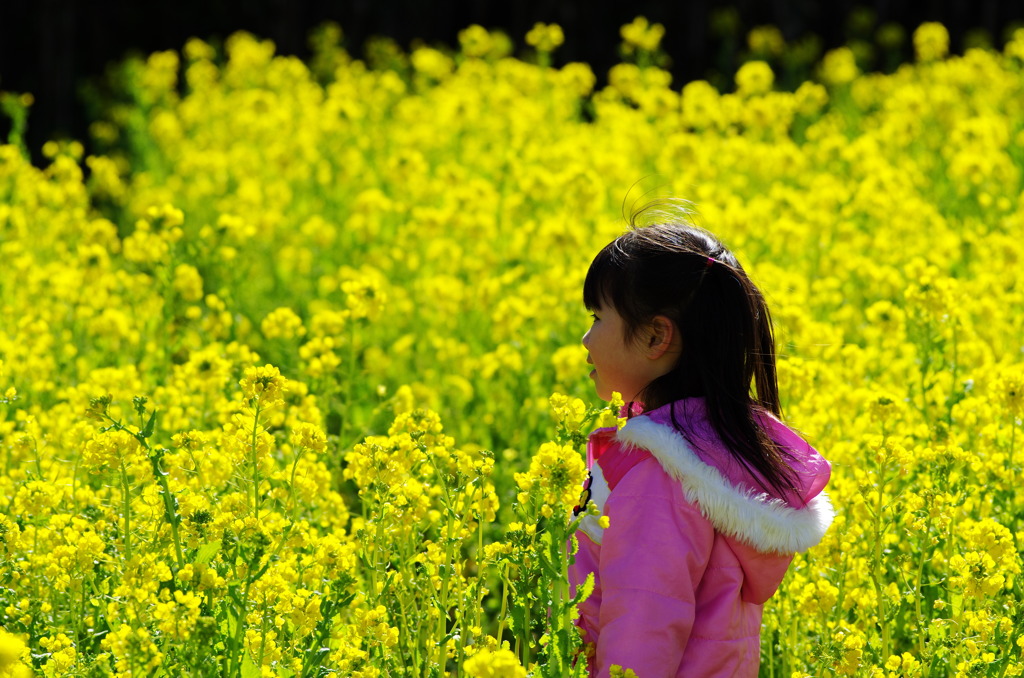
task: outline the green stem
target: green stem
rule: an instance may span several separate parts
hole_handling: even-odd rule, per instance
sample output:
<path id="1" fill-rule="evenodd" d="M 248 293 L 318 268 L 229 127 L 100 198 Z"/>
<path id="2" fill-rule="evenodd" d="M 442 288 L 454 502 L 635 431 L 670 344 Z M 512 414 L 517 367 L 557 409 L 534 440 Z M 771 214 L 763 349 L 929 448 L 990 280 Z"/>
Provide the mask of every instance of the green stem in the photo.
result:
<path id="1" fill-rule="evenodd" d="M 524 608 L 525 627 L 522 632 L 523 642 L 522 648 L 523 654 L 523 666 L 529 670 L 530 660 L 530 653 L 532 630 L 531 626 L 530 609 L 529 601 L 526 601 Z"/>
<path id="2" fill-rule="evenodd" d="M 305 448 L 299 447 L 292 465 L 289 482 L 288 511 L 292 517 L 292 522 L 295 522 L 297 507 L 297 502 L 295 498 L 295 485 L 294 483 L 298 464 L 301 458 L 302 453 Z"/>
<path id="3" fill-rule="evenodd" d="M 1013 472 L 1013 461 L 1015 446 L 1016 421 L 1013 415 L 1011 415 L 1011 436 L 1007 467 Z"/>
<path id="4" fill-rule="evenodd" d="M 567 632 L 572 628 L 571 606 L 566 603 L 571 597 L 568 589 L 569 575 L 568 571 L 569 563 L 569 554 L 564 548 L 559 551 L 560 557 L 560 580 L 557 584 L 558 588 L 558 594 L 556 602 L 556 609 L 560 617 L 561 627 L 557 631 L 566 631 L 562 634 L 565 644 L 561 649 L 561 658 L 564 662 L 570 655 L 570 647 L 572 634 Z M 568 539 L 562 538 L 559 543 L 564 544 Z"/>
<path id="5" fill-rule="evenodd" d="M 355 350 L 355 325 L 350 322 L 349 331 L 348 362 L 346 372 L 345 395 L 345 401 L 342 408 L 343 413 L 339 438 L 342 440 L 347 440 L 347 434 L 350 428 L 350 421 L 353 411 L 352 400 L 354 376 Z"/>
<path id="6" fill-rule="evenodd" d="M 225 678 L 232 678 L 240 674 L 243 661 L 244 647 L 242 640 L 248 603 L 248 594 L 253 580 L 247 576 L 247 579 L 240 609 L 236 619 L 237 624 L 234 637 L 231 642 L 232 644 L 233 655 L 227 666 L 229 670 L 237 661 L 237 669 L 228 671 Z"/>
<path id="7" fill-rule="evenodd" d="M 399 644 L 403 649 L 404 654 L 412 657 L 413 666 L 420 667 L 421 661 L 419 650 L 419 643 L 411 641 L 410 625 L 408 614 L 406 610 L 404 596 L 399 595 L 395 597 L 399 610 Z M 407 562 L 403 556 L 402 563 Z M 427 667 L 423 666 L 424 672 Z"/>
<path id="8" fill-rule="evenodd" d="M 922 397 L 921 410 L 926 422 L 931 423 L 929 413 L 927 393 L 927 374 L 931 364 L 931 355 L 932 341 L 931 324 L 929 320 L 925 326 L 925 351 L 921 362 L 920 373 L 921 393 Z"/>
<path id="9" fill-rule="evenodd" d="M 452 512 L 449 505 L 445 541 L 444 574 L 442 578 L 441 589 L 439 599 L 440 605 L 439 626 L 436 638 L 444 638 L 447 633 L 448 610 L 450 609 L 448 598 L 449 583 L 452 575 L 453 559 L 451 548 L 452 534 L 454 529 Z M 440 666 L 442 662 L 445 651 L 444 647 L 438 646 L 438 661 Z"/>
<path id="10" fill-rule="evenodd" d="M 502 587 L 502 593 L 501 606 L 498 617 L 498 625 L 495 637 L 499 646 L 501 645 L 504 627 L 508 612 L 508 596 L 509 584 L 504 572 L 501 577 Z"/>
<path id="11" fill-rule="evenodd" d="M 261 669 L 265 653 L 266 635 L 267 631 L 266 624 L 267 620 L 266 599 L 264 595 L 263 612 L 261 615 L 261 635 L 260 648 L 258 658 L 257 667 Z"/>
<path id="12" fill-rule="evenodd" d="M 34 451 L 36 469 L 40 480 L 45 480 L 44 474 L 42 469 L 40 456 L 38 448 L 38 444 L 34 441 L 33 448 L 33 453 Z"/>
<path id="13" fill-rule="evenodd" d="M 948 401 L 946 422 L 952 426 L 952 412 L 954 404 L 957 387 L 958 359 L 958 337 L 956 320 L 952 320 L 952 360 L 951 369 L 952 375 L 950 396 Z"/>
<path id="14" fill-rule="evenodd" d="M 927 549 L 922 548 L 918 551 L 920 555 L 919 559 L 914 592 L 915 604 L 915 612 L 917 619 L 917 627 L 918 649 L 919 657 L 923 659 L 926 651 L 925 642 L 925 625 L 923 620 L 922 603 L 923 596 L 921 589 L 923 577 L 923 573 Z M 924 532 L 926 538 L 930 533 L 930 523 Z"/>
<path id="15" fill-rule="evenodd" d="M 799 632 L 798 625 L 799 617 L 796 615 L 791 615 L 791 620 L 789 632 L 789 640 L 784 646 L 782 662 L 783 675 L 792 675 L 793 671 L 791 664 L 792 650 L 799 646 Z"/>
<path id="16" fill-rule="evenodd" d="M 82 629 L 82 623 L 86 616 L 87 590 L 86 577 L 81 578 L 81 607 L 80 612 L 73 621 L 74 637 L 76 642 L 80 642 L 83 636 Z M 73 611 L 73 606 L 69 604 L 69 608 Z"/>
<path id="17" fill-rule="evenodd" d="M 130 488 L 123 458 L 120 462 L 120 472 L 124 510 L 124 533 L 123 538 L 125 546 L 125 552 L 127 560 L 132 560 L 131 549 L 130 526 Z"/>
<path id="18" fill-rule="evenodd" d="M 258 399 L 254 415 L 254 421 L 251 439 L 251 451 L 253 467 L 254 489 L 254 496 L 253 500 L 254 512 L 254 516 L 258 522 L 259 516 L 260 501 L 259 492 L 260 481 L 259 472 L 259 465 L 257 441 L 259 425 L 260 405 Z"/>
<path id="19" fill-rule="evenodd" d="M 891 653 L 891 630 L 887 622 L 885 610 L 885 602 L 880 570 L 882 566 L 882 515 L 884 508 L 883 502 L 884 498 L 885 474 L 888 467 L 884 459 L 879 465 L 878 495 L 875 510 L 875 529 L 873 565 L 871 576 L 878 601 L 878 615 L 883 637 L 882 653 L 882 661 L 887 660 Z"/>
<path id="20" fill-rule="evenodd" d="M 474 595 L 475 607 L 475 626 L 482 629 L 481 623 L 482 605 L 483 598 L 481 580 L 483 548 L 482 521 L 482 516 L 477 516 L 478 529 L 477 550 L 476 562 L 477 566 L 475 581 L 476 590 Z M 460 614 L 459 625 L 460 630 L 456 661 L 458 666 L 462 665 L 464 658 L 468 635 L 461 612 L 465 606 L 459 605 Z M 463 504 L 460 514 L 469 517 L 472 509 L 473 493 L 469 491 L 463 493 Z"/>
<path id="21" fill-rule="evenodd" d="M 478 518 L 478 530 L 477 559 L 478 565 L 477 580 L 478 586 L 475 624 L 477 628 L 483 628 L 482 621 L 483 608 L 482 603 L 484 595 L 483 592 L 483 587 L 480 583 L 483 575 L 483 556 L 484 552 L 483 545 L 483 517 L 481 514 Z M 483 486 L 481 483 L 481 498 L 483 495 Z"/>
<path id="22" fill-rule="evenodd" d="M 158 459 L 155 464 L 164 502 L 165 516 L 170 526 L 179 570 L 185 565 L 178 529 L 178 517 L 174 508 L 173 499 L 167 478 L 163 473 L 159 465 Z"/>

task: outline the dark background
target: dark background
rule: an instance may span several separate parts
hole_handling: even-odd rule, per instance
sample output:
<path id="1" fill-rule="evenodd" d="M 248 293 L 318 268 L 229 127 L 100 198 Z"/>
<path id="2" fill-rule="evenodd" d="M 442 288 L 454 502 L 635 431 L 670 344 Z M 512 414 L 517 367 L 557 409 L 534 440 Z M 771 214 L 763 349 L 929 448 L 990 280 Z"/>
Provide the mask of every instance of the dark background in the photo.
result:
<path id="1" fill-rule="evenodd" d="M 368 36 L 387 35 L 407 49 L 414 39 L 457 46 L 458 31 L 473 23 L 504 30 L 519 47 L 535 21 L 560 23 L 566 35 L 566 43 L 555 52 L 555 64 L 584 60 L 602 80 L 610 66 L 618 62 L 619 27 L 640 14 L 667 27 L 662 49 L 669 55 L 676 88 L 687 81 L 735 68 L 742 58 L 747 30 L 766 23 L 779 26 L 788 42 L 813 33 L 821 37 L 824 50 L 840 46 L 851 37 L 850 16 L 863 9 L 874 15 L 874 26 L 893 21 L 905 27 L 904 58 L 911 58 L 910 34 L 923 21 L 942 21 L 950 31 L 953 52 L 962 50 L 967 30 L 984 28 L 997 48 L 1002 46 L 1008 28 L 1024 20 L 1024 3 L 1020 0 L 881 0 L 816 2 L 811 0 L 698 0 L 614 2 L 607 0 L 531 0 L 520 2 L 493 0 L 440 0 L 433 2 L 410 0 L 191 0 L 144 2 L 124 0 L 0 0 L 0 91 L 33 93 L 35 100 L 30 113 L 26 142 L 36 161 L 41 144 L 49 138 L 75 138 L 87 142 L 87 118 L 81 98 L 81 83 L 101 77 L 107 64 L 131 52 L 145 53 L 165 49 L 180 49 L 190 36 L 218 42 L 240 28 L 275 41 L 279 53 L 308 56 L 307 40 L 310 29 L 328 19 L 340 24 L 348 52 L 362 58 L 364 42 Z M 731 43 L 709 29 L 714 11 L 733 6 L 740 21 Z M 0 141 L 6 140 L 9 123 L 0 118 Z"/>

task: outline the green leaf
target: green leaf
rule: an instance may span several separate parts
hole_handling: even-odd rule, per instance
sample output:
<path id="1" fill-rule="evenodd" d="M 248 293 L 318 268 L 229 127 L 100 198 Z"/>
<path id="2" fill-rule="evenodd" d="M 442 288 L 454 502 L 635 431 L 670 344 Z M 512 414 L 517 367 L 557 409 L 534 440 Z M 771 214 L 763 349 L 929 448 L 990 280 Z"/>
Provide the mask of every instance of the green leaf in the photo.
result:
<path id="1" fill-rule="evenodd" d="M 526 618 L 524 604 L 529 604 L 519 601 L 513 600 L 508 611 L 508 615 L 509 629 L 519 636 L 526 636 Z"/>
<path id="2" fill-rule="evenodd" d="M 157 414 L 157 410 L 155 408 L 151 413 L 149 418 L 143 429 L 140 434 L 144 438 L 148 438 L 152 436 L 155 427 L 155 423 Z"/>
<path id="3" fill-rule="evenodd" d="M 262 678 L 262 673 L 260 668 L 252 661 L 251 657 L 246 654 L 241 667 L 241 678 Z"/>
<path id="4" fill-rule="evenodd" d="M 221 548 L 221 541 L 216 541 L 203 544 L 197 551 L 193 563 L 196 564 L 205 564 L 209 563 Z"/>
<path id="5" fill-rule="evenodd" d="M 595 586 L 594 575 L 592 572 L 587 574 L 586 578 L 583 584 L 577 588 L 576 595 L 570 602 L 571 605 L 576 605 L 587 599 L 593 591 Z"/>

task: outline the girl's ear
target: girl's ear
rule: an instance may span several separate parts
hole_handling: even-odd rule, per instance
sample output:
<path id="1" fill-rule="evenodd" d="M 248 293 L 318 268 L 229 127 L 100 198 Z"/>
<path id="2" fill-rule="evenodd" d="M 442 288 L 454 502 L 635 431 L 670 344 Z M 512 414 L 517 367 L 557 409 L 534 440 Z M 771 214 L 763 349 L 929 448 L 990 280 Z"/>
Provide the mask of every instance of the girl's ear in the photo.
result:
<path id="1" fill-rule="evenodd" d="M 658 315 L 652 320 L 650 328 L 652 332 L 649 336 L 646 349 L 647 357 L 653 360 L 657 360 L 669 352 L 678 352 L 677 344 L 681 341 L 674 322 L 666 316 Z"/>

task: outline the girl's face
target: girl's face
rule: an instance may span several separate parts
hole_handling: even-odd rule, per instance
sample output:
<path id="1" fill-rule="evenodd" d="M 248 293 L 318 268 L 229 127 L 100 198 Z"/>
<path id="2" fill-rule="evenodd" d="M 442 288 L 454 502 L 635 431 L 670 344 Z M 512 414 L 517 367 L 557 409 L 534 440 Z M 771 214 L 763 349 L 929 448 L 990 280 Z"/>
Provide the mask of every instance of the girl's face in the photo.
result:
<path id="1" fill-rule="evenodd" d="M 589 376 L 594 380 L 597 395 L 604 400 L 611 401 L 613 391 L 619 392 L 627 403 L 631 401 L 652 381 L 666 371 L 663 361 L 651 357 L 646 349 L 643 332 L 633 341 L 626 343 L 624 336 L 624 321 L 614 308 L 607 304 L 601 309 L 593 310 L 594 320 L 590 329 L 582 338 L 582 343 L 589 353 L 587 362 L 595 366 Z"/>

